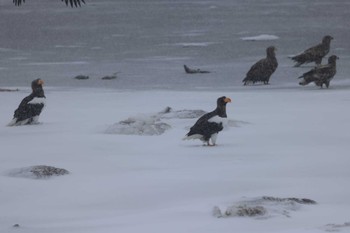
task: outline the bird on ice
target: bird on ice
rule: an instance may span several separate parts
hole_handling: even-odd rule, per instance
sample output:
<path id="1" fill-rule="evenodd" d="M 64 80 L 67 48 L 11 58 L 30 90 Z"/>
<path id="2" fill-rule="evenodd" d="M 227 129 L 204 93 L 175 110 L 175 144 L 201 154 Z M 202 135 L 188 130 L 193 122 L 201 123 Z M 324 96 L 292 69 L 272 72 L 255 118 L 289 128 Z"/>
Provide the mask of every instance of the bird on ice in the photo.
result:
<path id="1" fill-rule="evenodd" d="M 329 53 L 331 40 L 335 38 L 331 37 L 333 36 L 328 35 L 324 36 L 321 43 L 317 45 L 307 49 L 303 52 L 302 53 L 292 57 L 291 58 L 295 63 L 296 61 L 295 67 L 298 67 L 303 64 L 308 63 L 314 62 L 317 64 L 315 65 L 320 65 L 324 56 L 325 56 Z"/>
<path id="2" fill-rule="evenodd" d="M 312 82 L 313 82 L 318 86 L 322 88 L 324 84 L 328 89 L 331 80 L 332 80 L 336 73 L 336 60 L 340 58 L 335 55 L 333 55 L 328 58 L 328 63 L 327 65 L 317 66 L 311 70 L 305 73 L 299 77 L 301 79 L 302 77 L 302 81 L 298 83 L 303 86 L 304 86 Z"/>
<path id="3" fill-rule="evenodd" d="M 37 80 L 32 81 L 31 88 L 32 86 L 32 93 L 28 96 L 23 99 L 16 110 L 15 109 L 13 120 L 7 125 L 10 126 L 14 126 L 30 124 L 34 124 L 38 122 L 39 116 L 41 113 L 45 105 L 45 102 L 46 98 L 44 94 L 44 91 L 42 86 L 44 82 L 40 79 L 35 79 Z"/>
<path id="4" fill-rule="evenodd" d="M 190 130 L 183 139 L 184 140 L 194 139 L 198 139 L 205 143 L 209 146 L 215 146 L 218 133 L 223 130 L 224 126 L 224 121 L 225 123 L 227 117 L 226 110 L 226 104 L 231 102 L 231 99 L 225 96 L 223 96 L 217 99 L 217 105 L 216 109 L 211 112 L 205 114 L 199 118 L 196 122 L 190 129 Z M 211 145 L 210 143 L 211 140 Z"/>
<path id="5" fill-rule="evenodd" d="M 268 84 L 271 76 L 274 73 L 278 66 L 278 64 L 275 53 L 276 49 L 274 46 L 271 46 L 266 49 L 266 58 L 264 58 L 255 63 L 250 69 L 247 73 L 245 78 L 243 80 L 244 85 L 251 83 L 255 84 L 257 82 L 263 82 L 264 84 Z"/>

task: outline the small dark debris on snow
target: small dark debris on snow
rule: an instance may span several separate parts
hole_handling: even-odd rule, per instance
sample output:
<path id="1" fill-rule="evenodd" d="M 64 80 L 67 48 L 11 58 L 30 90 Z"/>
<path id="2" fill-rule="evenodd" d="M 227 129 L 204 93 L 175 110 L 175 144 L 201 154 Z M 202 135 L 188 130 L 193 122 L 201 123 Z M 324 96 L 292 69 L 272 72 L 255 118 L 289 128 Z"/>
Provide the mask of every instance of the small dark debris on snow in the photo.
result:
<path id="1" fill-rule="evenodd" d="M 208 71 L 197 69 L 192 69 L 185 65 L 184 64 L 184 69 L 187 74 L 195 74 L 202 73 L 200 74 L 206 73 L 210 73 L 210 71 Z"/>
<path id="2" fill-rule="evenodd" d="M 12 92 L 19 91 L 19 89 L 6 89 L 0 88 L 0 92 Z"/>
<path id="3" fill-rule="evenodd" d="M 20 227 L 20 225 L 18 224 L 14 224 L 13 227 L 16 228 Z"/>
<path id="4" fill-rule="evenodd" d="M 104 80 L 112 80 L 117 78 L 117 73 L 112 74 L 114 75 L 107 75 L 102 77 L 101 79 Z"/>
<path id="5" fill-rule="evenodd" d="M 89 76 L 85 75 L 78 75 L 74 77 L 74 79 L 81 80 L 85 80 L 89 79 Z"/>

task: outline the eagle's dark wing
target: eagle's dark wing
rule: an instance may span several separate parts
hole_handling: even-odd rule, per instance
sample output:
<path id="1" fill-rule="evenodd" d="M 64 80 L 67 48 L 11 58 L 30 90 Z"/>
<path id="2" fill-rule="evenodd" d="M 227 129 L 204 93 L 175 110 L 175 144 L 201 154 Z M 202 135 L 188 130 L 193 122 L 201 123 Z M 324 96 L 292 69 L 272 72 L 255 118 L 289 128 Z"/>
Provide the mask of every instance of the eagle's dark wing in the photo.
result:
<path id="1" fill-rule="evenodd" d="M 314 62 L 315 60 L 316 64 L 320 64 L 323 57 L 328 53 L 322 44 L 319 44 L 319 45 L 312 47 L 306 50 L 300 54 L 293 57 L 292 58 L 296 63 L 297 61 L 296 67 L 301 65 L 301 64 L 313 62 Z"/>
<path id="2" fill-rule="evenodd" d="M 81 3 L 85 3 L 85 0 L 62 0 L 60 1 L 64 1 L 68 7 L 69 4 L 72 7 L 76 6 L 75 7 L 81 6 Z M 13 3 L 17 6 L 19 6 L 23 3 L 21 2 L 25 3 L 25 0 L 13 0 Z"/>
<path id="3" fill-rule="evenodd" d="M 332 70 L 332 66 L 328 65 L 322 65 L 324 66 L 316 67 L 305 73 L 301 76 L 299 78 L 313 77 L 314 78 L 321 78 L 325 76 L 328 76 L 331 70 Z"/>
<path id="4" fill-rule="evenodd" d="M 211 137 L 213 133 L 214 134 L 219 132 L 224 129 L 222 123 L 210 122 L 208 120 L 204 120 L 204 121 L 195 122 L 197 123 L 193 126 L 191 128 L 187 136 L 196 135 L 196 134 L 201 135 L 202 135 L 204 141 L 208 141 Z"/>

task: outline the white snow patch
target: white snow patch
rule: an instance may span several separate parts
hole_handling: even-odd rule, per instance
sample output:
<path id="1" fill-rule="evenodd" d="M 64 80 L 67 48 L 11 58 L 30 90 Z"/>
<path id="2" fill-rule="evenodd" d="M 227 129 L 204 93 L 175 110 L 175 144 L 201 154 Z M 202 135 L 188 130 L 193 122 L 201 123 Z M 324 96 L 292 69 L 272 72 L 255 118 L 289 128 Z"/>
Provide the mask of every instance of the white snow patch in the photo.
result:
<path id="1" fill-rule="evenodd" d="M 278 40 L 279 38 L 279 37 L 274 35 L 262 34 L 262 35 L 247 37 L 242 37 L 241 40 L 248 41 L 261 41 Z"/>
<path id="2" fill-rule="evenodd" d="M 185 47 L 207 47 L 213 44 L 217 44 L 214 42 L 191 42 L 185 43 L 186 42 L 182 43 L 177 43 L 174 45 Z"/>

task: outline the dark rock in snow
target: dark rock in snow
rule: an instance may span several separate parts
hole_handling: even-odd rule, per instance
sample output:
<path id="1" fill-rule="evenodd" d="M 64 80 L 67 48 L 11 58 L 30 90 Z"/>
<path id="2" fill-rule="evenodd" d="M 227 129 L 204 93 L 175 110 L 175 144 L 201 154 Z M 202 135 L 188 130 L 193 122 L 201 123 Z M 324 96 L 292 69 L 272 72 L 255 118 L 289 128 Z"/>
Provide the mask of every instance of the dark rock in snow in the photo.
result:
<path id="1" fill-rule="evenodd" d="M 89 79 L 89 76 L 85 75 L 78 75 L 74 77 L 74 79 L 81 80 L 85 80 Z"/>
<path id="2" fill-rule="evenodd" d="M 101 78 L 103 80 L 112 80 L 117 78 L 117 73 L 115 73 L 111 75 L 107 75 Z"/>
<path id="3" fill-rule="evenodd" d="M 260 216 L 266 215 L 267 211 L 263 206 L 253 206 L 241 205 L 243 206 L 232 207 L 228 208 L 225 213 L 226 216 L 239 216 L 243 217 L 245 216 L 249 217 Z"/>
<path id="4" fill-rule="evenodd" d="M 34 166 L 16 169 L 14 169 L 10 172 L 9 173 L 10 176 L 18 177 L 33 178 L 39 179 L 44 178 L 48 178 L 54 176 L 59 176 L 68 174 L 70 173 L 66 169 L 58 168 L 50 166 L 42 165 L 37 165 L 39 166 Z"/>
<path id="5" fill-rule="evenodd" d="M 317 202 L 313 200 L 304 198 L 281 198 L 275 197 L 265 196 L 261 198 L 264 200 L 276 202 L 295 202 L 301 204 L 317 204 Z"/>
<path id="6" fill-rule="evenodd" d="M 131 117 L 125 120 L 119 122 L 115 124 L 108 128 L 106 132 L 112 134 L 135 135 L 150 135 L 148 136 L 157 135 L 161 135 L 167 130 L 171 128 L 171 126 L 165 123 L 161 122 L 157 116 L 140 116 L 138 117 Z"/>
<path id="7" fill-rule="evenodd" d="M 196 74 L 200 73 L 201 74 L 206 73 L 210 73 L 210 71 L 206 71 L 198 69 L 192 69 L 185 65 L 184 64 L 184 69 L 187 74 Z"/>
<path id="8" fill-rule="evenodd" d="M 235 204 L 227 207 L 223 215 L 219 207 L 215 206 L 212 212 L 213 216 L 218 218 L 225 217 L 244 217 L 242 216 L 250 217 L 254 217 L 265 218 L 273 216 L 280 215 L 287 217 L 291 217 L 290 212 L 299 210 L 302 205 L 316 204 L 316 201 L 310 199 L 304 198 L 283 198 L 267 196 L 262 196 L 264 197 L 242 201 Z"/>

